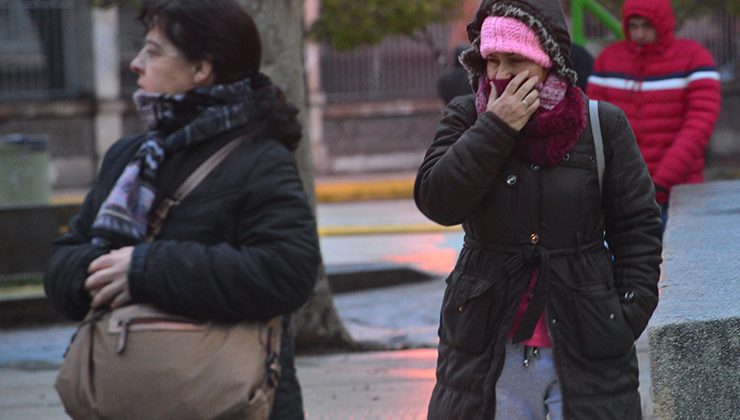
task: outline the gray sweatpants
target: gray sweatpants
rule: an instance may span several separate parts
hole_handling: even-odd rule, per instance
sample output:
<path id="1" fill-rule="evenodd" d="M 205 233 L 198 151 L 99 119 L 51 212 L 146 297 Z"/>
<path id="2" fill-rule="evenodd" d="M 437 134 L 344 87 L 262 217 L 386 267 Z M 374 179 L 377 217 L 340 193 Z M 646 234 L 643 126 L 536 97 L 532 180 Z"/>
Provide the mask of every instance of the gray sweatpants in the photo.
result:
<path id="1" fill-rule="evenodd" d="M 520 344 L 513 344 L 509 343 L 506 347 L 504 367 L 496 385 L 496 403 L 495 420 L 558 420 L 562 420 L 562 398 L 552 353 L 552 348 L 525 347 Z"/>

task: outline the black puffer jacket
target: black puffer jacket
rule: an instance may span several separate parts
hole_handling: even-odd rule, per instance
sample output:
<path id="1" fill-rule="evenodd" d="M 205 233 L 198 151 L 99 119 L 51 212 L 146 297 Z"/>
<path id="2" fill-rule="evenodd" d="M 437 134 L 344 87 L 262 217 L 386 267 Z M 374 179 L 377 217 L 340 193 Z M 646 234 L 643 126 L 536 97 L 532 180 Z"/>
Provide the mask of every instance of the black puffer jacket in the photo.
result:
<path id="1" fill-rule="evenodd" d="M 555 360 L 564 398 L 564 417 L 571 419 L 640 419 L 639 385 L 634 340 L 642 333 L 656 305 L 661 247 L 659 236 L 661 221 L 650 178 L 624 114 L 615 107 L 603 102 L 600 107 L 606 162 L 602 198 L 599 191 L 594 149 L 590 126 L 585 130 L 575 148 L 557 166 L 543 167 L 527 165 L 510 154 L 516 141 L 511 129 L 487 113 L 477 117 L 472 95 L 455 99 L 447 108 L 434 141 L 420 168 L 415 185 L 415 200 L 422 213 L 443 225 L 463 224 L 466 240 L 454 270 L 448 278 L 441 315 L 437 380 L 429 410 L 429 419 L 492 419 L 495 411 L 495 384 L 502 368 L 504 349 L 517 307 L 534 265 L 540 266 L 540 280 L 549 275 L 546 311 L 555 352 Z M 603 246 L 605 228 L 609 251 Z"/>
<path id="2" fill-rule="evenodd" d="M 294 311 L 306 301 L 315 284 L 320 257 L 315 220 L 309 207 L 291 151 L 274 138 L 275 130 L 268 130 L 254 139 L 246 141 L 234 151 L 177 207 L 172 210 L 164 225 L 159 239 L 151 243 L 142 243 L 135 246 L 129 278 L 130 291 L 135 301 L 152 303 L 166 310 L 196 318 L 231 321 L 242 320 L 263 320 Z M 55 243 L 45 279 L 46 294 L 55 306 L 73 319 L 80 319 L 89 311 L 90 299 L 82 289 L 90 262 L 107 251 L 90 244 L 90 227 L 99 209 L 124 167 L 138 149 L 143 136 L 120 140 L 107 153 L 98 176 L 79 213 L 70 224 L 70 231 Z M 175 190 L 196 167 L 227 142 L 242 133 L 234 129 L 210 141 L 176 153 L 165 161 L 157 179 L 158 201 Z M 284 337 L 282 359 L 285 377 L 276 396 L 276 404 L 282 413 L 281 418 L 303 418 L 300 391 L 294 378 L 292 343 L 286 330 Z"/>

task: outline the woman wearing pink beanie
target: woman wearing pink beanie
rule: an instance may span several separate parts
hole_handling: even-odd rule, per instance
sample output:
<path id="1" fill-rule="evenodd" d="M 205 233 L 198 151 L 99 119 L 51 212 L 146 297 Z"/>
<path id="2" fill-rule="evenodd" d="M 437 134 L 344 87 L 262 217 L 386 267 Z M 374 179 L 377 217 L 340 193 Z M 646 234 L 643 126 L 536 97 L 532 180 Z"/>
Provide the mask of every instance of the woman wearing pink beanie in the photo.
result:
<path id="1" fill-rule="evenodd" d="M 575 84 L 577 77 L 569 58 L 570 40 L 559 0 L 484 0 L 467 30 L 473 47 L 460 55 L 476 94 L 455 98 L 446 109 L 417 176 L 414 193 L 416 204 L 427 217 L 443 225 L 463 224 L 466 240 L 453 272 L 449 275 L 441 312 L 437 380 L 429 406 L 429 419 L 641 419 L 639 383 L 634 341 L 640 336 L 657 304 L 657 284 L 661 259 L 660 214 L 654 199 L 653 184 L 622 110 L 603 102 L 592 115 L 600 121 L 601 142 L 595 140 L 587 98 Z"/>

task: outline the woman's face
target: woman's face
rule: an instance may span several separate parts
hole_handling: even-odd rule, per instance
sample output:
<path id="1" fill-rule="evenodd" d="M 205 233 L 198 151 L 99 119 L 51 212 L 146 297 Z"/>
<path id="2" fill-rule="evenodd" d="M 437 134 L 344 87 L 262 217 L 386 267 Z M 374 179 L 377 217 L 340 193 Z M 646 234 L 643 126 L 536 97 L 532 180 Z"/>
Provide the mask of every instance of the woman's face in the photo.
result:
<path id="1" fill-rule="evenodd" d="M 154 93 L 170 94 L 183 93 L 196 87 L 212 85 L 214 81 L 211 62 L 206 61 L 190 62 L 186 60 L 181 52 L 166 36 L 159 28 L 155 27 L 147 33 L 144 45 L 130 64 L 131 71 L 139 75 L 137 85 L 144 91 Z"/>
<path id="2" fill-rule="evenodd" d="M 530 76 L 538 76 L 538 82 L 544 82 L 547 76 L 548 70 L 527 58 L 515 53 L 509 53 L 497 52 L 491 54 L 486 57 L 487 62 L 486 69 L 487 75 L 490 80 L 505 79 L 509 79 L 528 69 Z"/>

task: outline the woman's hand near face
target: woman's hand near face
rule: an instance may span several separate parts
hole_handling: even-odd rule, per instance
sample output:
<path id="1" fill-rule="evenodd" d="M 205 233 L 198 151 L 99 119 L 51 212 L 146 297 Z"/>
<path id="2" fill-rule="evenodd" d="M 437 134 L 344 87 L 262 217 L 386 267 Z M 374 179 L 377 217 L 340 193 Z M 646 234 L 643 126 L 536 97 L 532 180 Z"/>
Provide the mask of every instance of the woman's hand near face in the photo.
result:
<path id="1" fill-rule="evenodd" d="M 516 131 L 520 131 L 539 107 L 540 105 L 539 93 L 534 87 L 540 81 L 538 76 L 529 76 L 529 71 L 525 70 L 515 76 L 502 93 L 498 93 L 492 83 L 492 88 L 486 110 L 494 114 Z"/>
<path id="2" fill-rule="evenodd" d="M 88 270 L 90 274 L 86 279 L 84 287 L 93 299 L 91 305 L 94 310 L 107 305 L 112 308 L 116 308 L 125 305 L 131 301 L 128 282 L 128 274 L 131 262 L 132 254 L 134 249 L 132 246 L 129 246 L 114 250 L 109 253 L 99 257 L 90 263 Z"/>

